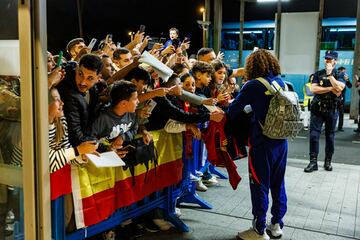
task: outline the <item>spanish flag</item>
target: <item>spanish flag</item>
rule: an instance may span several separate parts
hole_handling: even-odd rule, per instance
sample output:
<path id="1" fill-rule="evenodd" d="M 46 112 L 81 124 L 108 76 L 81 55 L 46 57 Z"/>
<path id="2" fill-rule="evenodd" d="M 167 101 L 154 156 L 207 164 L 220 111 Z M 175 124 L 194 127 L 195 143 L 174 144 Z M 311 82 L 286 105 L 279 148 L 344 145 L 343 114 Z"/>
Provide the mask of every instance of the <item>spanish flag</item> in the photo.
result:
<path id="1" fill-rule="evenodd" d="M 97 168 L 90 162 L 81 167 L 74 166 L 71 171 L 74 206 L 76 225 L 78 229 L 92 225 L 102 221 L 109 217 L 116 209 L 129 206 L 154 192 L 180 182 L 182 178 L 182 162 L 183 142 L 181 133 L 171 134 L 162 130 L 152 132 L 154 139 L 154 143 L 158 153 L 158 165 L 155 170 L 154 162 L 149 162 L 149 169 L 146 174 L 146 168 L 143 164 L 135 166 L 134 172 L 135 180 L 135 185 L 133 185 L 132 176 L 128 167 L 125 171 L 122 167 L 101 168 Z"/>

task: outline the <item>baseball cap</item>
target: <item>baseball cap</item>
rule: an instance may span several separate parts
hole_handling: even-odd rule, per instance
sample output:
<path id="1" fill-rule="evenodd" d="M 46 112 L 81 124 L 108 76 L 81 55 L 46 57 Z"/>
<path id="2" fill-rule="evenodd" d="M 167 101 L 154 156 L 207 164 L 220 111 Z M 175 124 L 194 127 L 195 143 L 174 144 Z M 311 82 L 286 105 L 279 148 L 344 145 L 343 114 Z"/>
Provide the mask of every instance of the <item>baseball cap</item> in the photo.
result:
<path id="1" fill-rule="evenodd" d="M 336 51 L 328 50 L 327 50 L 325 54 L 325 59 L 335 59 L 335 61 L 338 57 L 338 53 Z"/>

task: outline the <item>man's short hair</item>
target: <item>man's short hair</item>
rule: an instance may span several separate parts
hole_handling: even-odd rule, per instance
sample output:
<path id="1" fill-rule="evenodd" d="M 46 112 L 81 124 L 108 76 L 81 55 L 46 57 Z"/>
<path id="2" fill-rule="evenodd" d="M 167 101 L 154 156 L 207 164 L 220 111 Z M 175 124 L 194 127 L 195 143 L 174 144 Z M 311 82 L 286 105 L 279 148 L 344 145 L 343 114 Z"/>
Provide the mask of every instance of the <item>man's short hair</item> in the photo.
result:
<path id="1" fill-rule="evenodd" d="M 125 48 L 117 48 L 113 53 L 113 59 L 118 60 L 122 59 L 121 58 L 120 55 L 127 54 L 131 52 L 127 49 Z"/>
<path id="2" fill-rule="evenodd" d="M 68 43 L 66 47 L 66 50 L 69 54 L 70 52 L 70 50 L 77 44 L 81 43 L 81 42 L 85 43 L 84 39 L 82 38 L 77 38 L 70 40 Z"/>
<path id="3" fill-rule="evenodd" d="M 176 35 L 179 35 L 179 30 L 177 28 L 173 27 L 169 29 L 169 33 L 170 31 L 174 31 L 178 34 Z"/>
<path id="4" fill-rule="evenodd" d="M 203 56 L 209 53 L 213 52 L 215 51 L 211 48 L 201 48 L 197 53 L 197 59 L 199 59 L 199 56 Z"/>
<path id="5" fill-rule="evenodd" d="M 194 75 L 198 72 L 203 73 L 208 73 L 212 74 L 214 71 L 214 69 L 212 65 L 206 62 L 201 61 L 197 61 L 193 66 L 192 70 L 192 74 Z"/>
<path id="6" fill-rule="evenodd" d="M 161 87 L 169 88 L 176 85 L 176 81 L 178 80 L 181 81 L 178 75 L 174 73 L 168 78 L 169 79 L 165 82 L 161 83 Z"/>
<path id="7" fill-rule="evenodd" d="M 115 106 L 120 102 L 124 100 L 128 101 L 131 97 L 133 92 L 137 92 L 137 90 L 136 85 L 132 83 L 127 81 L 121 80 L 114 84 L 110 93 L 111 101 L 111 105 L 114 106 Z"/>
<path id="8" fill-rule="evenodd" d="M 96 72 L 98 75 L 101 71 L 103 67 L 103 63 L 100 57 L 96 55 L 92 54 L 84 54 L 80 59 L 79 63 L 79 67 L 82 66 L 89 70 L 96 71 Z"/>
<path id="9" fill-rule="evenodd" d="M 187 68 L 185 64 L 181 63 L 176 63 L 171 69 L 173 70 L 175 74 L 180 75 L 183 71 L 183 70 Z"/>
<path id="10" fill-rule="evenodd" d="M 149 84 L 151 79 L 149 72 L 140 67 L 136 67 L 131 70 L 130 71 L 124 78 L 125 80 L 130 81 L 133 79 L 135 79 L 137 81 L 143 80 L 146 83 L 144 84 Z"/>
<path id="11" fill-rule="evenodd" d="M 346 68 L 342 66 L 338 68 L 338 71 L 342 71 L 347 69 Z"/>

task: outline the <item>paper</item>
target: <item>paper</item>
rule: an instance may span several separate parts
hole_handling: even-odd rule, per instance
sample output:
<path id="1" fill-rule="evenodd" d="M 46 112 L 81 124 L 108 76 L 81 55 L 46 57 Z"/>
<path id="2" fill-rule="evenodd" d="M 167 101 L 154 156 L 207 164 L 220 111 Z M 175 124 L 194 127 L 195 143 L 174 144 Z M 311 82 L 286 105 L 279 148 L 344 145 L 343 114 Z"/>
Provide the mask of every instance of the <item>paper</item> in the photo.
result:
<path id="1" fill-rule="evenodd" d="M 202 105 L 204 106 L 208 109 L 210 113 L 217 111 L 217 107 L 213 105 Z"/>
<path id="2" fill-rule="evenodd" d="M 141 56 L 139 60 L 139 62 L 148 64 L 148 65 L 152 66 L 152 67 L 154 70 L 164 82 L 167 82 L 168 78 L 173 74 L 173 70 L 172 70 L 164 64 L 149 53 L 150 52 L 144 51 Z"/>
<path id="3" fill-rule="evenodd" d="M 100 154 L 100 157 L 93 154 L 85 154 L 88 159 L 97 167 L 99 168 L 104 167 L 113 167 L 124 166 L 126 165 L 124 161 L 113 151 L 108 151 L 110 152 L 105 152 Z"/>

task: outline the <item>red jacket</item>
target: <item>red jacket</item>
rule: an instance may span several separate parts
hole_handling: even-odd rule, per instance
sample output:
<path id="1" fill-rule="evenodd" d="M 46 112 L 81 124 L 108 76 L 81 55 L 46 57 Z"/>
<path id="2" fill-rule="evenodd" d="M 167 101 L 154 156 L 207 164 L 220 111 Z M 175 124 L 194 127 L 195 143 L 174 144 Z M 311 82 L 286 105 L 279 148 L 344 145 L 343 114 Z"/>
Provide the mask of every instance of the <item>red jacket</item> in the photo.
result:
<path id="1" fill-rule="evenodd" d="M 202 137 L 205 143 L 208 153 L 208 161 L 215 166 L 226 167 L 229 175 L 229 181 L 233 189 L 235 190 L 241 180 L 241 178 L 237 171 L 237 167 L 227 151 L 226 147 L 227 143 L 226 136 L 224 132 L 224 127 L 226 120 L 225 116 L 222 121 L 218 123 L 210 120 L 209 127 L 202 132 Z"/>

